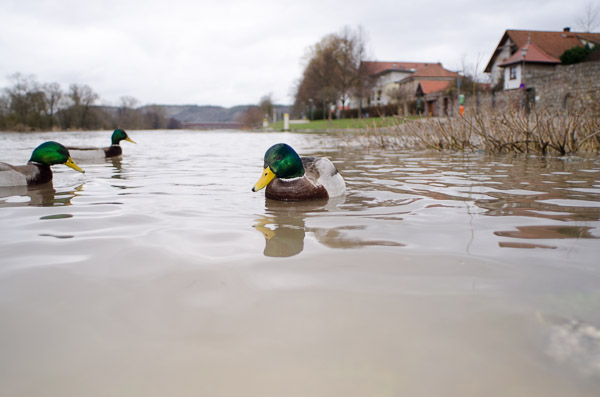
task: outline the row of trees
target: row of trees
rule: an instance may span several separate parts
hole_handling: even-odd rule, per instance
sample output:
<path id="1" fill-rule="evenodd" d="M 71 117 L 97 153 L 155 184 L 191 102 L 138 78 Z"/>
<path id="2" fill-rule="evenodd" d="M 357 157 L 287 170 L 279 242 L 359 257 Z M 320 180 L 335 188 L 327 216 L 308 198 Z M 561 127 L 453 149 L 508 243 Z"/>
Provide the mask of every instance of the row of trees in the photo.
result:
<path id="1" fill-rule="evenodd" d="M 128 129 L 179 128 L 178 121 L 167 118 L 163 109 L 158 106 L 141 108 L 137 108 L 138 103 L 136 99 L 131 97 L 122 97 L 118 107 L 96 106 L 99 96 L 90 86 L 83 84 L 71 84 L 67 91 L 63 91 L 59 83 L 38 83 L 33 76 L 24 76 L 18 73 L 10 76 L 11 85 L 3 90 L 0 96 L 0 129 L 4 130 L 27 131 L 35 130 L 104 129 L 113 129 L 118 127 Z"/>

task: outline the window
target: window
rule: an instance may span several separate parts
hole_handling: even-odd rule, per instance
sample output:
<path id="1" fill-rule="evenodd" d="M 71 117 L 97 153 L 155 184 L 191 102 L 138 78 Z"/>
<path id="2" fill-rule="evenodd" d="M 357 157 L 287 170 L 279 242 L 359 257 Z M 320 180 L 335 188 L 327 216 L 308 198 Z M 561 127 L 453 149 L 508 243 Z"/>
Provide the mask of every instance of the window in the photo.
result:
<path id="1" fill-rule="evenodd" d="M 510 80 L 514 80 L 517 79 L 517 67 L 515 66 L 511 66 L 510 69 Z"/>

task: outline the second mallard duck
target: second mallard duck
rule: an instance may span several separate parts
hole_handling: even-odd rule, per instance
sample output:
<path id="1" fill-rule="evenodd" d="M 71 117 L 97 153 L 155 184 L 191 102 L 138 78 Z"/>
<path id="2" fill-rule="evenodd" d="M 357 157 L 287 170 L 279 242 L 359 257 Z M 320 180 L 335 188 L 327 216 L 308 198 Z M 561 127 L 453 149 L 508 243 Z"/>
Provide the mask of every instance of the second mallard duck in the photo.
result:
<path id="1" fill-rule="evenodd" d="M 262 175 L 252 190 L 256 192 L 266 187 L 265 196 L 270 199 L 285 201 L 299 201 L 317 199 L 324 199 L 343 195 L 345 191 L 345 182 L 333 163 L 328 158 L 306 157 L 301 157 L 287 144 L 279 143 L 268 149 L 264 157 L 264 169 Z"/>
<path id="2" fill-rule="evenodd" d="M 115 129 L 111 138 L 111 146 L 99 148 L 75 147 L 67 147 L 73 159 L 80 160 L 96 160 L 118 156 L 122 154 L 122 149 L 120 146 L 120 142 L 124 140 L 135 143 L 132 139 L 129 138 L 126 132 L 122 129 Z"/>

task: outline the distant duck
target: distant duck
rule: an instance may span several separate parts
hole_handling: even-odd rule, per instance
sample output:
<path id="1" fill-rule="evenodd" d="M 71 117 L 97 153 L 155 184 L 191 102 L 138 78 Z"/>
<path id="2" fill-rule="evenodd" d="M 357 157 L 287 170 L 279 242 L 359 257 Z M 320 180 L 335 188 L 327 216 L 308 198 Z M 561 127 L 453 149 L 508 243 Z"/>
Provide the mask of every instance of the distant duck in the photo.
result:
<path id="1" fill-rule="evenodd" d="M 270 199 L 284 201 L 299 201 L 317 199 L 325 199 L 343 195 L 345 191 L 345 182 L 333 163 L 328 158 L 300 157 L 293 148 L 286 144 L 280 142 L 268 149 L 264 157 L 264 169 L 262 175 L 252 190 L 256 192 L 266 187 L 265 196 Z"/>
<path id="2" fill-rule="evenodd" d="M 115 129 L 111 138 L 111 146 L 99 148 L 77 147 L 67 147 L 73 158 L 80 160 L 96 160 L 118 156 L 122 154 L 122 149 L 120 146 L 120 141 L 124 140 L 135 143 L 132 139 L 129 138 L 126 132 L 122 129 Z"/>
<path id="3" fill-rule="evenodd" d="M 48 141 L 40 145 L 34 150 L 28 163 L 22 166 L 14 166 L 6 163 L 0 162 L 0 186 L 28 186 L 46 183 L 51 181 L 53 176 L 50 165 L 63 164 L 76 170 L 83 173 L 85 172 L 72 161 L 69 151 L 62 144 L 52 141 Z"/>

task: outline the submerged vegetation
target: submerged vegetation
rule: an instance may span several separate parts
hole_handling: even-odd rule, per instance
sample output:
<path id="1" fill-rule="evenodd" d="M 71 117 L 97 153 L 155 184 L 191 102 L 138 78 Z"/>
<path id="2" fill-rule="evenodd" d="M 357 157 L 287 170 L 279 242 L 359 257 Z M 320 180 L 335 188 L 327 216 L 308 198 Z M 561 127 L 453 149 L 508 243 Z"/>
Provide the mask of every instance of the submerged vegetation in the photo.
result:
<path id="1" fill-rule="evenodd" d="M 425 118 L 409 122 L 395 123 L 393 127 L 384 129 L 368 128 L 359 138 L 360 142 L 383 147 L 409 147 L 442 150 L 467 151 L 483 151 L 491 153 L 515 153 L 569 155 L 582 154 L 600 154 L 600 117 L 587 111 L 572 111 L 558 114 L 545 111 L 533 112 L 529 114 L 523 112 L 515 111 L 499 114 L 488 112 L 480 112 L 462 117 Z"/>

